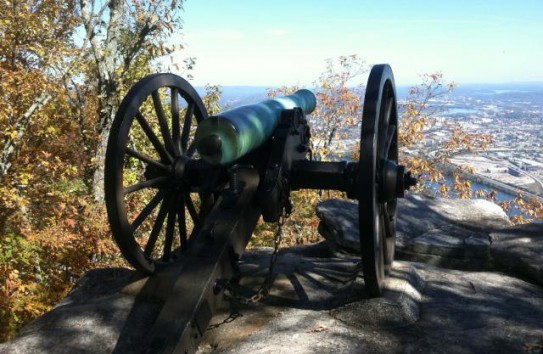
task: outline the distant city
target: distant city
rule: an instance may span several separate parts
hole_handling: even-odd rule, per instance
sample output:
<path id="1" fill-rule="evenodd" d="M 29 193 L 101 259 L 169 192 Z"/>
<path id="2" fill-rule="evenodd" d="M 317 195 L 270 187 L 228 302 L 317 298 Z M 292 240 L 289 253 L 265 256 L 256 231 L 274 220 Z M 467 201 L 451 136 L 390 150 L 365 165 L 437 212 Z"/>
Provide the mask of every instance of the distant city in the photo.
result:
<path id="1" fill-rule="evenodd" d="M 467 85 L 459 88 L 450 95 L 437 98 L 432 103 L 432 107 L 436 108 L 436 123 L 427 133 L 427 148 L 430 152 L 433 147 L 437 147 L 450 133 L 450 123 L 458 123 L 466 130 L 472 133 L 483 133 L 492 136 L 494 141 L 491 147 L 483 151 L 464 152 L 454 156 L 451 162 L 454 166 L 472 167 L 475 181 L 514 195 L 520 190 L 526 195 L 537 196 L 543 195 L 543 117 L 543 83 L 522 84 L 492 85 Z"/>
<path id="2" fill-rule="evenodd" d="M 476 183 L 512 196 L 517 195 L 519 191 L 531 196 L 543 196 L 543 83 L 512 83 L 508 84 L 463 85 L 457 88 L 450 94 L 439 97 L 431 101 L 430 108 L 434 113 L 435 123 L 427 133 L 425 151 L 434 151 L 451 134 L 451 126 L 457 123 L 471 133 L 483 133 L 491 135 L 494 141 L 491 147 L 483 151 L 462 152 L 452 157 L 449 169 L 461 166 L 471 168 L 474 174 L 466 173 L 467 178 L 473 179 Z M 266 98 L 267 87 L 223 87 L 221 106 L 232 107 L 257 102 Z M 398 103 L 402 103 L 408 92 L 408 87 L 398 87 Z M 352 132 L 352 139 L 344 142 L 348 145 L 357 140 L 358 132 Z"/>

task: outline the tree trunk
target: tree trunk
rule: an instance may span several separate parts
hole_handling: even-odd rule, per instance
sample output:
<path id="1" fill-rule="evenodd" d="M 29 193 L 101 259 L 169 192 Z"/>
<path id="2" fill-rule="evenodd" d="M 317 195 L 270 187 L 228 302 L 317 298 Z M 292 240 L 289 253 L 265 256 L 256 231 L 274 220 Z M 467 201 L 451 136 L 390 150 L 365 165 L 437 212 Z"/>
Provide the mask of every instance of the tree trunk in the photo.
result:
<path id="1" fill-rule="evenodd" d="M 92 191 L 93 197 L 95 201 L 100 202 L 104 201 L 104 178 L 105 156 L 110 127 L 112 127 L 110 123 L 109 127 L 101 132 L 95 156 L 94 169 L 92 184 Z"/>
<path id="2" fill-rule="evenodd" d="M 121 33 L 123 12 L 126 4 L 126 0 L 109 0 L 103 5 L 109 7 L 109 21 L 107 25 L 107 35 L 103 47 L 95 32 L 101 18 L 102 9 L 98 12 L 99 16 L 92 12 L 93 8 L 92 4 L 85 0 L 81 0 L 82 16 L 84 20 L 88 39 L 96 62 L 98 75 L 98 94 L 100 98 L 99 109 L 99 118 L 97 130 L 99 136 L 99 140 L 96 148 L 92 186 L 92 193 L 95 201 L 100 202 L 104 201 L 104 166 L 108 137 L 109 133 L 116 110 L 120 86 L 122 78 L 118 77 L 116 73 L 116 59 L 118 55 L 120 37 Z"/>
<path id="3" fill-rule="evenodd" d="M 92 192 L 94 200 L 98 202 L 104 202 L 104 177 L 105 157 L 108 139 L 113 119 L 116 113 L 118 90 L 116 83 L 110 81 L 110 82 L 103 86 L 107 87 L 102 88 L 101 92 L 105 92 L 105 95 L 101 101 L 101 109 L 99 117 L 99 139 L 95 154 L 93 179 L 92 184 Z"/>

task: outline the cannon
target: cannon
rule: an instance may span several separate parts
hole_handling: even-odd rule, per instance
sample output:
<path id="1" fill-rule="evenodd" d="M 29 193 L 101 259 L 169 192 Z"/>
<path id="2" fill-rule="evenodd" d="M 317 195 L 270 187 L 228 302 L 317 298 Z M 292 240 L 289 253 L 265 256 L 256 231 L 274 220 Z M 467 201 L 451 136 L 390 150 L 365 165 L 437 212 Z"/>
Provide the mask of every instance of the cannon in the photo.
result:
<path id="1" fill-rule="evenodd" d="M 369 75 L 364 99 L 359 161 L 315 161 L 311 159 L 311 133 L 307 117 L 315 108 L 318 100 L 310 90 L 300 90 L 292 95 L 233 109 L 210 117 L 196 90 L 180 76 L 164 73 L 147 76 L 130 89 L 120 106 L 112 125 L 107 148 L 105 167 L 105 193 L 108 216 L 113 236 L 126 260 L 139 272 L 157 280 L 153 289 L 167 289 L 168 295 L 163 295 L 164 305 L 148 335 L 148 352 L 194 352 L 228 283 L 260 217 L 267 222 L 280 222 L 291 210 L 290 191 L 302 189 L 335 190 L 345 192 L 349 198 L 358 200 L 361 261 L 365 285 L 370 297 L 382 295 L 384 281 L 391 268 L 394 256 L 397 198 L 417 182 L 398 162 L 398 117 L 393 73 L 389 65 L 375 65 Z"/>

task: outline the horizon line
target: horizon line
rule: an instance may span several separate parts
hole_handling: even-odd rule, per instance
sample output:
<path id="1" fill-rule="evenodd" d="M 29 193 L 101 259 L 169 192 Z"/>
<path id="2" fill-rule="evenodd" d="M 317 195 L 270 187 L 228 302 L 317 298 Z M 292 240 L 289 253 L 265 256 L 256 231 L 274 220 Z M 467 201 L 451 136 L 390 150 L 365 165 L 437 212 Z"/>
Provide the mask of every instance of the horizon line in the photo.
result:
<path id="1" fill-rule="evenodd" d="M 461 83 L 453 81 L 450 83 L 456 83 L 457 87 L 461 87 L 464 85 L 527 85 L 525 84 L 534 85 L 543 85 L 543 80 L 539 81 L 514 81 L 492 82 L 467 82 Z M 300 84 L 292 85 L 272 85 L 262 84 L 254 85 L 232 84 L 225 85 L 221 84 L 214 84 L 221 87 L 225 87 L 264 88 L 277 88 L 293 86 L 308 87 L 314 87 L 314 85 L 304 85 Z M 412 87 L 420 84 L 397 84 L 396 82 L 396 87 Z M 196 88 L 203 88 L 207 85 L 212 85 L 208 83 L 206 84 L 192 85 Z"/>

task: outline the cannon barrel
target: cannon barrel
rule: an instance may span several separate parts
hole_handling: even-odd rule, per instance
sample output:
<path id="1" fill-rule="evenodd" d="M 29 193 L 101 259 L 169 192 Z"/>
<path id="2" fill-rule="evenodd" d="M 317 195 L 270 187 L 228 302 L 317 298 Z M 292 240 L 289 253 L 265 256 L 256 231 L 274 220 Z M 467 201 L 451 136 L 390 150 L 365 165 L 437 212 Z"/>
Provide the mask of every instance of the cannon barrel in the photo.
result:
<path id="1" fill-rule="evenodd" d="M 195 143 L 200 156 L 209 163 L 225 165 L 234 161 L 263 144 L 272 134 L 278 124 L 283 110 L 298 107 L 306 114 L 310 114 L 316 108 L 316 97 L 310 90 L 302 89 L 291 95 L 236 108 L 211 117 L 200 122 L 195 133 Z"/>

